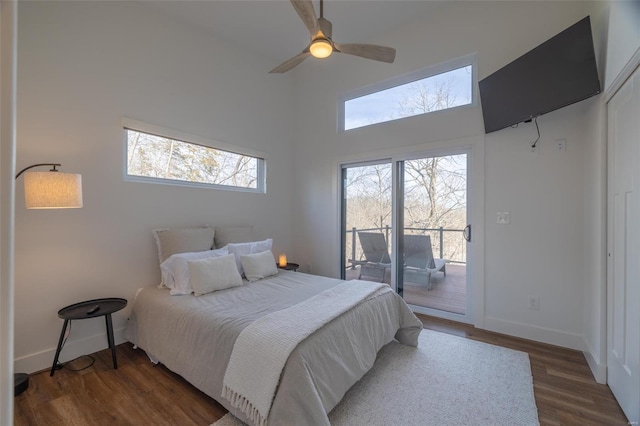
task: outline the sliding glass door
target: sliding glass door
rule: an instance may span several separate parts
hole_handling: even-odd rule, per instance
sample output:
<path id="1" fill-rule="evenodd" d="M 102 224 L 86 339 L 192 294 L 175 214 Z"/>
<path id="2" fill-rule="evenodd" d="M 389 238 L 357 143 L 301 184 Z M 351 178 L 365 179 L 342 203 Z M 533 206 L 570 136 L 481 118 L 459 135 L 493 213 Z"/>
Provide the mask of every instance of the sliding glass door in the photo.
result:
<path id="1" fill-rule="evenodd" d="M 397 289 L 408 304 L 417 307 L 417 311 L 434 314 L 434 310 L 465 316 L 467 309 L 467 246 L 465 238 L 469 236 L 467 213 L 467 169 L 468 155 L 464 153 L 408 159 L 397 163 L 399 189 L 396 208 L 398 213 L 397 223 L 399 228 L 397 258 L 398 269 L 397 278 Z"/>
<path id="2" fill-rule="evenodd" d="M 467 244 L 471 237 L 470 219 L 468 215 L 468 167 L 470 155 L 465 149 L 437 154 L 388 159 L 375 162 L 343 165 L 341 169 L 342 189 L 342 230 L 342 279 L 360 279 L 386 283 L 396 290 L 415 311 L 458 320 L 466 321 L 470 302 Z"/>
<path id="3" fill-rule="evenodd" d="M 342 264 L 343 279 L 366 279 L 381 282 L 391 283 L 391 261 L 389 248 L 392 236 L 392 165 L 389 159 L 378 162 L 365 163 L 343 166 L 342 171 L 342 245 L 343 249 Z"/>

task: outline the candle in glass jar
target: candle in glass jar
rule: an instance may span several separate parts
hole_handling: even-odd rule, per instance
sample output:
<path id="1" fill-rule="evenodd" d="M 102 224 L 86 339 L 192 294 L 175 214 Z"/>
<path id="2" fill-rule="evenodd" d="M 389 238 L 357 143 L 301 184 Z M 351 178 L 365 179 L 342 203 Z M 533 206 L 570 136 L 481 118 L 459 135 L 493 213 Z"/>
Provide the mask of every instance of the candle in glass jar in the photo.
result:
<path id="1" fill-rule="evenodd" d="M 279 266 L 282 267 L 286 267 L 287 265 L 287 259 L 286 254 L 281 254 L 279 257 Z"/>

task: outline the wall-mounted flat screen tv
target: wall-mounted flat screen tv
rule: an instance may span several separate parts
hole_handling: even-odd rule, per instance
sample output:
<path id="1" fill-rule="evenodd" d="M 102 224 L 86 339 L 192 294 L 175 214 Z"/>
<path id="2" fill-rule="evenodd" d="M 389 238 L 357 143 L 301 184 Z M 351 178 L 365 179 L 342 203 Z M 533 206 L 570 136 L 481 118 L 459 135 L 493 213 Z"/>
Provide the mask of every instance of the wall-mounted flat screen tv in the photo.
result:
<path id="1" fill-rule="evenodd" d="M 598 94 L 601 90 L 594 52 L 590 20 L 588 16 L 487 77 L 479 82 L 480 94 L 486 134 L 493 132 L 531 119 Z"/>

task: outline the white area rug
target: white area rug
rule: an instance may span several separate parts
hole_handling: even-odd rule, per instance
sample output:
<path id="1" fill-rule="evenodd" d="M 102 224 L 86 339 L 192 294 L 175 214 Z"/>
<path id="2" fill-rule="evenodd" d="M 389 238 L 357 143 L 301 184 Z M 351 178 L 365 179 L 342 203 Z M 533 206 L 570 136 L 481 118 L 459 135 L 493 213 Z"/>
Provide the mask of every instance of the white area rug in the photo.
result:
<path id="1" fill-rule="evenodd" d="M 348 391 L 343 399 L 332 411 L 329 416 L 332 425 L 365 425 L 369 426 L 398 425 L 442 426 L 449 425 L 498 425 L 521 426 L 538 425 L 537 408 L 535 404 L 529 354 L 429 330 L 422 330 L 418 349 L 392 342 L 381 350 L 374 367 Z M 240 426 L 244 424 L 228 413 L 211 426 Z"/>

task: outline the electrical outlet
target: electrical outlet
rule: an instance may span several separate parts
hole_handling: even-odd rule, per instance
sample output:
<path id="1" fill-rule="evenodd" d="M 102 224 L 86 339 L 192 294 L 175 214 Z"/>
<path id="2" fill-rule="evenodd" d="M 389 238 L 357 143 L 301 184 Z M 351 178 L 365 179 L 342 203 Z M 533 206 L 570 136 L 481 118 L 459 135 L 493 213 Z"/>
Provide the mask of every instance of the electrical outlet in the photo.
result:
<path id="1" fill-rule="evenodd" d="M 528 303 L 529 309 L 536 310 L 540 310 L 540 298 L 537 296 L 529 296 Z"/>
<path id="2" fill-rule="evenodd" d="M 557 150 L 562 152 L 566 151 L 566 139 L 557 139 L 556 141 L 555 139 L 556 148 Z"/>

